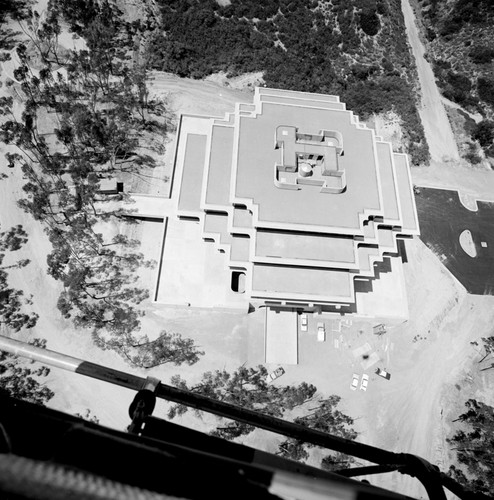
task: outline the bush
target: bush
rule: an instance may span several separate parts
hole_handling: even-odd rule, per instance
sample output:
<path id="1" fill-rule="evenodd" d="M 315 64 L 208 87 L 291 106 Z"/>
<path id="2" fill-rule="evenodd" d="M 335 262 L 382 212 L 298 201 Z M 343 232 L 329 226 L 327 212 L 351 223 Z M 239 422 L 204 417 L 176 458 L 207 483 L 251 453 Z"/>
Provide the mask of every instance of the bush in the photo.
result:
<path id="1" fill-rule="evenodd" d="M 374 73 L 379 70 L 379 68 L 375 66 L 371 66 L 360 64 L 355 64 L 350 67 L 350 68 L 353 75 L 356 79 L 361 80 L 366 80 L 368 77 Z M 393 68 L 392 66 L 391 64 L 391 68 Z"/>
<path id="2" fill-rule="evenodd" d="M 482 159 L 479 155 L 477 151 L 477 149 L 474 143 L 468 143 L 468 150 L 464 156 L 467 161 L 474 165 L 481 163 Z"/>
<path id="3" fill-rule="evenodd" d="M 486 46 L 475 46 L 470 51 L 469 55 L 472 61 L 477 64 L 483 64 L 491 62 L 494 58 L 494 48 Z"/>
<path id="4" fill-rule="evenodd" d="M 359 19 L 360 27 L 366 34 L 370 36 L 374 36 L 378 33 L 381 26 L 379 18 L 375 11 L 368 11 L 366 12 L 364 11 L 360 13 Z"/>
<path id="5" fill-rule="evenodd" d="M 494 79 L 488 78 L 479 77 L 477 81 L 477 87 L 479 98 L 483 101 L 491 105 L 494 105 Z"/>
<path id="6" fill-rule="evenodd" d="M 412 165 L 417 166 L 424 165 L 428 165 L 430 160 L 430 153 L 428 145 L 425 141 L 422 144 L 412 143 L 408 146 L 408 153 L 410 156 L 412 161 Z"/>
<path id="7" fill-rule="evenodd" d="M 483 148 L 491 146 L 494 140 L 494 122 L 487 120 L 483 120 L 476 125 L 473 130 L 472 134 L 472 138 L 478 141 Z"/>
<path id="8" fill-rule="evenodd" d="M 459 21 L 453 21 L 447 20 L 440 29 L 439 34 L 444 37 L 448 37 L 457 33 L 462 29 L 462 23 Z"/>
<path id="9" fill-rule="evenodd" d="M 469 78 L 465 75 L 460 73 L 456 73 L 452 71 L 448 71 L 447 78 L 448 83 L 457 90 L 465 92 L 469 92 L 472 88 L 472 84 Z"/>

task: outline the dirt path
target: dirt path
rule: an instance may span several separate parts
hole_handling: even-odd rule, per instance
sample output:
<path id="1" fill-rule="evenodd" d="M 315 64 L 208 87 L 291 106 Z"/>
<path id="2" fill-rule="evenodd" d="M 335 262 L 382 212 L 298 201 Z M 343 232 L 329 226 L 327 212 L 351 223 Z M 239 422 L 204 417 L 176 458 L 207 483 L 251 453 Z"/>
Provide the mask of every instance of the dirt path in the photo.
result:
<path id="1" fill-rule="evenodd" d="M 477 123 L 479 123 L 483 118 L 481 114 L 477 112 L 478 113 L 472 113 L 464 109 L 463 107 L 456 103 L 442 96 L 442 100 L 443 104 L 451 108 L 453 108 L 459 110 L 467 115 Z"/>
<path id="2" fill-rule="evenodd" d="M 149 90 L 151 95 L 156 95 L 168 97 L 172 110 L 176 113 L 206 114 L 210 116 L 214 116 L 223 117 L 225 112 L 234 112 L 236 102 L 251 102 L 252 98 L 249 92 L 225 88 L 215 83 L 187 78 L 181 78 L 172 74 L 162 72 L 154 71 L 150 73 Z"/>
<path id="3" fill-rule="evenodd" d="M 432 159 L 439 162 L 460 160 L 457 147 L 447 115 L 443 105 L 441 95 L 437 87 L 431 66 L 424 57 L 425 49 L 420 39 L 415 20 L 415 16 L 408 0 L 402 0 L 402 6 L 408 38 L 417 67 L 421 92 L 421 104 L 419 112 L 424 128 Z"/>

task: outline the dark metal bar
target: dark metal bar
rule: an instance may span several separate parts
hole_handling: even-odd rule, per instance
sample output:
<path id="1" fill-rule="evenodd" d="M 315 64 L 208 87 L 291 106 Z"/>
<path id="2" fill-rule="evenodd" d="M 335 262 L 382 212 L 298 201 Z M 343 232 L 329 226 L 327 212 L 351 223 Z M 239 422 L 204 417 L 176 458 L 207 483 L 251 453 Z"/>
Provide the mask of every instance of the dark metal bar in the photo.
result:
<path id="1" fill-rule="evenodd" d="M 260 499 L 259 494 L 249 493 L 246 488 L 254 485 L 268 487 L 272 496 L 289 489 L 292 497 L 294 490 L 301 492 L 300 498 L 309 498 L 311 490 L 317 492 L 316 498 L 328 498 L 391 499 L 414 500 L 410 497 L 349 478 L 319 470 L 317 475 L 300 473 L 297 469 L 304 465 L 274 456 L 269 464 L 258 455 L 259 451 L 248 449 L 243 450 L 244 446 L 222 440 L 221 446 L 216 446 L 220 439 L 203 434 L 203 438 L 215 443 L 210 447 L 196 446 L 197 431 L 184 428 L 176 434 L 179 425 L 163 422 L 169 430 L 155 428 L 156 436 L 138 436 L 107 428 L 54 410 L 6 396 L 0 392 L 0 425 L 4 425 L 12 444 L 11 453 L 50 463 L 58 463 L 104 476 L 113 480 L 152 490 L 173 493 L 183 498 L 213 498 L 221 500 L 227 481 L 231 486 L 227 499 Z M 193 432 L 184 442 L 181 438 L 189 432 Z M 151 419 L 158 423 L 154 417 L 148 417 L 145 428 Z M 191 489 L 199 494 L 187 496 Z M 240 451 L 231 454 L 233 448 Z"/>
<path id="2" fill-rule="evenodd" d="M 279 434 L 319 446 L 355 456 L 375 463 L 398 464 L 406 465 L 405 455 L 391 452 L 328 434 L 277 418 L 259 413 L 258 412 L 211 399 L 207 397 L 166 385 L 161 384 L 157 387 L 156 396 L 197 409 L 209 412 L 222 417 L 228 418 L 245 423 Z"/>
<path id="3" fill-rule="evenodd" d="M 397 465 L 376 465 L 374 466 L 368 466 L 345 469 L 334 470 L 333 473 L 335 473 L 345 477 L 352 477 L 364 475 L 368 475 L 392 472 L 397 470 L 401 467 Z"/>
<path id="4" fill-rule="evenodd" d="M 250 410 L 211 399 L 207 397 L 160 383 L 156 389 L 156 396 L 173 402 L 182 404 L 223 417 L 246 423 L 269 431 L 360 458 L 376 464 L 400 467 L 400 472 L 416 477 L 424 486 L 430 498 L 445 500 L 445 495 L 442 487 L 438 468 L 419 457 L 409 454 L 395 453 L 328 434 Z M 144 387 L 147 379 L 44 349 L 38 348 L 0 335 L 0 349 L 27 358 L 137 391 Z"/>
<path id="5" fill-rule="evenodd" d="M 100 365 L 92 363 L 70 356 L 46 349 L 36 347 L 32 345 L 6 337 L 0 335 L 0 350 L 8 352 L 14 355 L 19 356 L 68 371 L 75 372 L 93 378 L 97 379 L 137 391 L 144 387 L 146 379 L 142 377 L 137 376 Z"/>
<path id="6" fill-rule="evenodd" d="M 156 389 L 155 393 L 157 397 L 177 403 L 256 426 L 275 433 L 291 437 L 319 446 L 355 456 L 375 463 L 398 464 L 407 465 L 406 455 L 398 454 L 310 429 L 300 425 L 277 418 L 261 414 L 257 412 L 222 402 L 197 394 L 160 383 Z M 144 387 L 146 379 L 110 368 L 45 349 L 40 348 L 12 339 L 0 336 L 0 348 L 15 355 L 26 357 L 33 360 L 131 389 L 138 390 Z"/>

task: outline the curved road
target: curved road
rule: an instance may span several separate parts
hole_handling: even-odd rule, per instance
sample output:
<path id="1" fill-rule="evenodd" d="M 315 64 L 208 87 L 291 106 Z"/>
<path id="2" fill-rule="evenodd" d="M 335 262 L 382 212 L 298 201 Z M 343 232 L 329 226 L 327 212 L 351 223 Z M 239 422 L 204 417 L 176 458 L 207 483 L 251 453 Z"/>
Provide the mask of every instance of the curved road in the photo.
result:
<path id="1" fill-rule="evenodd" d="M 419 108 L 419 112 L 425 132 L 431 155 L 433 161 L 438 162 L 459 161 L 459 155 L 456 142 L 442 101 L 442 97 L 437 87 L 431 66 L 424 57 L 425 49 L 420 39 L 414 13 L 408 0 L 402 0 L 402 7 L 408 39 L 416 63 L 421 91 L 421 104 Z"/>

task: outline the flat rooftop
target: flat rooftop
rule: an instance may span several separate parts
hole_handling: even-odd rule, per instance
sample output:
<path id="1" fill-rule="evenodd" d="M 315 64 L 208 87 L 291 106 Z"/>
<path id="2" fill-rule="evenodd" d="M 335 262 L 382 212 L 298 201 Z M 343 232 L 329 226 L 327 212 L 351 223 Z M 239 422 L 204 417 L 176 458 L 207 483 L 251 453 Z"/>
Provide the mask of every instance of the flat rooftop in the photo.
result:
<path id="1" fill-rule="evenodd" d="M 371 130 L 357 128 L 351 124 L 351 115 L 346 111 L 318 109 L 263 103 L 262 114 L 255 117 L 240 117 L 234 200 L 251 199 L 259 208 L 258 216 L 260 221 L 289 225 L 331 227 L 342 227 L 360 230 L 359 216 L 366 210 L 382 211 L 379 189 L 377 167 L 375 159 L 375 147 Z M 347 176 L 347 190 L 340 194 L 321 193 L 319 186 L 305 186 L 298 190 L 285 190 L 277 188 L 273 181 L 275 164 L 280 161 L 280 151 L 273 148 L 273 134 L 279 124 L 296 126 L 299 131 L 311 133 L 326 128 L 334 129 L 341 132 L 348 146 L 339 160 Z"/>

